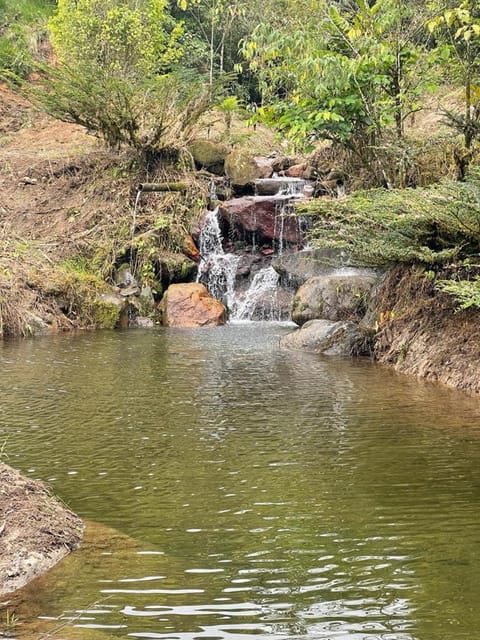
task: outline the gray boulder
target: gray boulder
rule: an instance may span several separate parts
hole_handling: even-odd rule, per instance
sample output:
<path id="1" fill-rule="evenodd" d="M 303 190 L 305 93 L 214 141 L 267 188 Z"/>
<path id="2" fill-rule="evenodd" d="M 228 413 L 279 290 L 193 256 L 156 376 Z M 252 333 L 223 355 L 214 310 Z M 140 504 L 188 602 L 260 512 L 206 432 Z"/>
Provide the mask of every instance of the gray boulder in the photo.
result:
<path id="1" fill-rule="evenodd" d="M 344 252 L 333 248 L 319 248 L 317 249 L 306 249 L 293 253 L 285 253 L 274 258 L 272 262 L 273 268 L 287 281 L 293 286 L 298 287 L 305 283 L 308 279 L 318 276 L 334 274 L 347 276 L 366 275 L 377 277 L 379 273 L 378 269 L 366 268 L 361 268 L 357 266 L 351 257 Z"/>
<path id="2" fill-rule="evenodd" d="M 352 321 L 361 321 L 369 305 L 371 289 L 377 281 L 377 276 L 360 272 L 349 275 L 338 275 L 332 274 L 313 277 L 306 281 L 297 291 L 294 298 L 292 312 L 292 320 L 300 326 L 311 320 L 322 319 L 333 321 L 347 320 Z"/>
<path id="3" fill-rule="evenodd" d="M 237 186 L 254 185 L 256 179 L 260 173 L 255 161 L 248 151 L 242 148 L 238 148 L 231 151 L 227 156 L 225 160 L 225 171 L 231 180 L 233 187 Z"/>
<path id="4" fill-rule="evenodd" d="M 339 264 L 341 260 L 341 256 L 333 251 L 320 249 L 306 249 L 293 253 L 285 253 L 275 257 L 272 261 L 272 267 L 279 273 L 282 278 L 294 287 L 298 287 L 312 277 L 329 274 L 335 269 L 335 264 Z"/>
<path id="5" fill-rule="evenodd" d="M 332 356 L 350 357 L 369 353 L 369 339 L 353 322 L 333 322 L 326 320 L 311 320 L 299 329 L 282 337 L 280 341 L 280 347 L 288 349 L 299 350 Z"/>

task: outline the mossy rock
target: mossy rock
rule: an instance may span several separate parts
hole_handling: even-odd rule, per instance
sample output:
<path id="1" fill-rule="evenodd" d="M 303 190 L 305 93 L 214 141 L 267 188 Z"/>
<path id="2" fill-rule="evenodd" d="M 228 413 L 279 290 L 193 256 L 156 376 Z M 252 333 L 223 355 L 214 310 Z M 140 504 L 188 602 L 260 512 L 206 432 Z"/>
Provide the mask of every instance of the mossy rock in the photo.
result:
<path id="1" fill-rule="evenodd" d="M 156 256 L 159 266 L 161 285 L 165 290 L 170 284 L 191 281 L 195 277 L 198 266 L 195 262 L 183 254 L 163 251 L 159 251 Z"/>
<path id="2" fill-rule="evenodd" d="M 95 327 L 102 329 L 113 329 L 122 324 L 122 320 L 127 311 L 126 307 L 126 303 L 124 299 L 115 295 L 102 295 L 96 300 L 93 312 Z"/>
<path id="3" fill-rule="evenodd" d="M 204 139 L 197 139 L 192 142 L 188 148 L 194 160 L 196 167 L 200 169 L 202 168 L 217 175 L 223 175 L 224 173 L 225 159 L 229 151 L 227 146 L 223 144 Z"/>
<path id="4" fill-rule="evenodd" d="M 225 171 L 231 180 L 233 186 L 245 186 L 254 183 L 259 174 L 259 169 L 254 159 L 248 150 L 243 148 L 236 148 L 225 158 Z"/>

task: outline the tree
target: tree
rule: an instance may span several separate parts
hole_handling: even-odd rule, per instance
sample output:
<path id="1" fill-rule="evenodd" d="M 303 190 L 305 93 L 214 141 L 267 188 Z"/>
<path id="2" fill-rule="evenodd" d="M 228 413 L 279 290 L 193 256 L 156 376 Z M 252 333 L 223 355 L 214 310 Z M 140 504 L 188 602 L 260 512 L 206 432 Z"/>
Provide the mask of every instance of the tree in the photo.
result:
<path id="1" fill-rule="evenodd" d="M 474 140 L 480 136 L 480 6 L 476 0 L 466 0 L 457 5 L 443 10 L 436 16 L 429 21 L 429 29 L 446 45 L 449 55 L 447 62 L 453 75 L 460 80 L 465 90 L 464 99 L 464 113 L 460 114 L 450 111 L 445 112 L 448 121 L 452 127 L 463 134 L 466 150 L 470 149 Z M 463 177 L 464 169 L 460 175 Z"/>
<path id="2" fill-rule="evenodd" d="M 100 68 L 110 76 L 125 77 L 130 76 L 136 77 L 161 73 L 165 73 L 182 54 L 177 42 L 181 34 L 181 25 L 174 22 L 167 10 L 168 3 L 164 0 L 127 0 L 123 2 L 116 0 L 58 0 L 58 10 L 49 25 L 53 45 L 61 61 L 70 66 L 81 65 L 94 66 Z"/>
<path id="3" fill-rule="evenodd" d="M 227 49 L 235 49 L 240 36 L 232 38 L 234 30 L 238 28 L 239 24 L 246 13 L 248 2 L 244 0 L 177 0 L 177 4 L 190 29 L 205 48 L 207 56 L 209 83 L 213 84 L 215 72 L 221 73 L 226 70 L 231 70 L 233 66 L 231 59 L 230 69 L 226 66 Z"/>
<path id="4" fill-rule="evenodd" d="M 182 27 L 168 13 L 166 0 L 59 0 L 57 13 L 50 23 L 53 42 L 60 60 L 60 65 L 43 67 L 44 79 L 40 86 L 27 85 L 29 94 L 53 116 L 65 121 L 81 124 L 99 135 L 111 148 L 125 144 L 136 150 L 145 161 L 174 154 L 190 140 L 194 126 L 209 104 L 209 94 L 200 78 L 174 70 L 172 65 L 182 56 L 178 42 Z"/>
<path id="5" fill-rule="evenodd" d="M 315 3 L 318 9 L 312 13 L 308 0 L 304 0 L 301 19 L 286 24 L 260 24 L 244 47 L 244 53 L 251 66 L 259 75 L 265 103 L 264 113 L 267 119 L 278 126 L 301 147 L 316 139 L 329 139 L 361 155 L 364 162 L 369 164 L 392 127 L 398 141 L 403 139 L 405 118 L 419 107 L 417 101 L 426 84 L 424 69 L 428 60 L 428 52 L 422 39 L 424 16 L 411 0 L 378 0 L 369 4 L 364 0 L 340 4 L 327 0 Z"/>

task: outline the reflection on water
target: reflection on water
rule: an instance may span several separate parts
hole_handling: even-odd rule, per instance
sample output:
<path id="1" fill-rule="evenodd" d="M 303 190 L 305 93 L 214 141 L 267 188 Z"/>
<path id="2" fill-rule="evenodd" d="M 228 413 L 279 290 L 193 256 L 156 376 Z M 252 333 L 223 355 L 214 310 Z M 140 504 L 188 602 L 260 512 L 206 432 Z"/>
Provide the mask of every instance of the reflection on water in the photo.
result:
<path id="1" fill-rule="evenodd" d="M 480 518 L 480 406 L 478 401 L 446 389 L 403 378 L 367 362 L 349 362 L 278 350 L 278 338 L 287 328 L 269 325 L 243 325 L 203 331 L 165 330 L 59 336 L 0 346 L 0 442 L 6 441 L 10 464 L 33 476 L 48 480 L 55 490 L 76 512 L 91 522 L 83 548 L 22 592 L 23 637 L 37 637 L 49 630 L 68 638 L 236 639 L 309 638 L 351 640 L 456 640 L 476 637 L 478 627 Z"/>

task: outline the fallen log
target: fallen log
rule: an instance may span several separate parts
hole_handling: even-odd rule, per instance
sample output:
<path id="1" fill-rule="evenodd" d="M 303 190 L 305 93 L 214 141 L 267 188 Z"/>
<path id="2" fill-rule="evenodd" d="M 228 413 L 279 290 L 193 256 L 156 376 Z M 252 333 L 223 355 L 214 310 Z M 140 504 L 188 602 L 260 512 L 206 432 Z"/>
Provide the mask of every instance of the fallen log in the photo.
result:
<path id="1" fill-rule="evenodd" d="M 186 182 L 163 182 L 161 183 L 142 183 L 138 185 L 138 190 L 142 192 L 186 192 L 189 188 L 189 184 Z"/>

